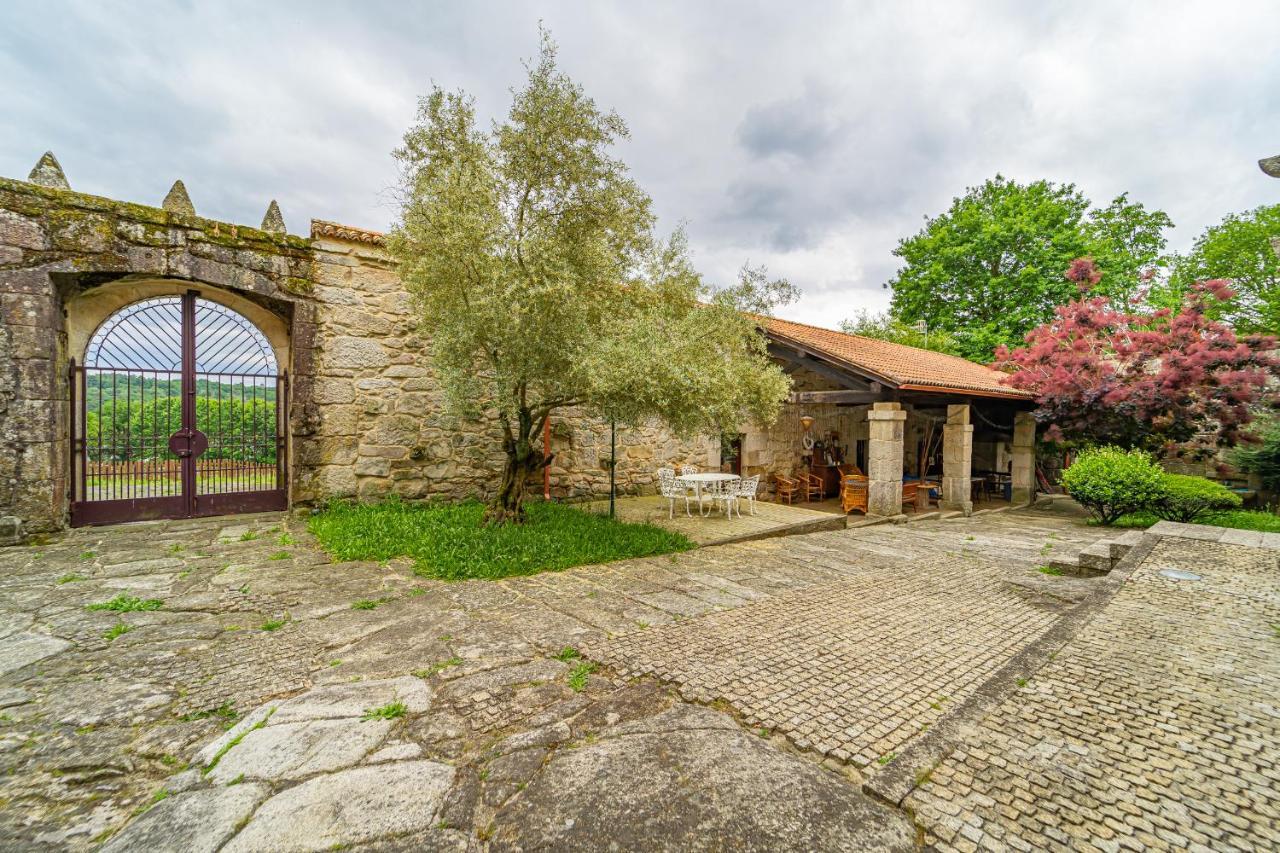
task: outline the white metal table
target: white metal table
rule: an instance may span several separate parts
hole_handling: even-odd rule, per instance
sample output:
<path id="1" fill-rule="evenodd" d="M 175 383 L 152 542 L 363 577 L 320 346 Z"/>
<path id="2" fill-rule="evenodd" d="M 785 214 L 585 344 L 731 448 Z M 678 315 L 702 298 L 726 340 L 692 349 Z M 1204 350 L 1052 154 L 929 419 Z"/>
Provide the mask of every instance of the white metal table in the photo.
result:
<path id="1" fill-rule="evenodd" d="M 698 503 L 701 517 L 707 517 L 710 512 L 704 513 L 702 507 L 702 491 L 704 484 L 712 484 L 740 480 L 740 476 L 732 474 L 718 473 L 697 473 L 682 475 L 676 478 L 677 482 L 695 489 L 695 498 Z"/>

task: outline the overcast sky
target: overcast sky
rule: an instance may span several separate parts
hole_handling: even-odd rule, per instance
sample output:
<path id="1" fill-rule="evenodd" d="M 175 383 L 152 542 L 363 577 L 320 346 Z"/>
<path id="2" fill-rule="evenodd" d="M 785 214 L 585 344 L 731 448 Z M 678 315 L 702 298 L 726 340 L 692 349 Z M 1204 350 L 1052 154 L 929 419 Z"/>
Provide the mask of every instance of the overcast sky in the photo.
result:
<path id="1" fill-rule="evenodd" d="M 519 60 L 535 53 L 540 18 L 560 44 L 560 64 L 601 104 L 619 111 L 633 132 L 620 152 L 654 200 L 664 231 L 686 222 L 698 267 L 713 281 L 729 281 L 743 262 L 762 263 L 802 288 L 803 299 L 780 314 L 830 327 L 859 309 L 886 306 L 884 284 L 897 267 L 892 248 L 966 188 L 993 175 L 1074 182 L 1097 203 L 1122 192 L 1171 214 L 1171 246 L 1181 249 L 1225 214 L 1280 200 L 1280 183 L 1261 174 L 1255 160 L 1280 152 L 1280 20 L 1275 1 L 1047 3 L 589 2 L 438 3 L 394 2 L 146 3 L 7 0 L 0 8 L 0 174 L 23 179 L 44 149 L 54 150 L 76 190 L 156 205 L 179 177 L 203 216 L 257 226 L 270 198 L 278 199 L 291 232 L 306 235 L 310 217 L 384 230 L 395 215 L 388 191 L 396 175 L 391 153 L 432 81 L 473 93 L 482 116 L 500 117 L 524 74 Z"/>

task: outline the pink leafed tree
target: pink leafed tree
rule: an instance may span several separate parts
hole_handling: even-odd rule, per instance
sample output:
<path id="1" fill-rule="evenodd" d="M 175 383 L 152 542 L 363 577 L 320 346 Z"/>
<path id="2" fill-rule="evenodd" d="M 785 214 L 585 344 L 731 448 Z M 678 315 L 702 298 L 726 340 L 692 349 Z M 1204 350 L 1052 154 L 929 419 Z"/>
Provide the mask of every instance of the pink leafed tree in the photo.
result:
<path id="1" fill-rule="evenodd" d="M 997 349 L 995 366 L 1009 372 L 1008 384 L 1037 394 L 1037 419 L 1047 426 L 1046 439 L 1071 445 L 1110 444 L 1167 452 L 1177 444 L 1179 452 L 1205 456 L 1215 448 L 1249 439 L 1246 429 L 1259 405 L 1274 402 L 1273 383 L 1280 373 L 1276 338 L 1257 335 L 1238 337 L 1231 327 L 1208 316 L 1207 308 L 1235 297 L 1226 280 L 1205 281 L 1194 286 L 1178 310 L 1151 308 L 1141 295 L 1128 304 L 1114 304 L 1104 297 L 1088 295 L 1102 277 L 1089 257 L 1074 260 L 1065 275 L 1080 286 L 1081 298 L 1056 308 L 1054 319 L 1030 332 L 1023 347 Z"/>

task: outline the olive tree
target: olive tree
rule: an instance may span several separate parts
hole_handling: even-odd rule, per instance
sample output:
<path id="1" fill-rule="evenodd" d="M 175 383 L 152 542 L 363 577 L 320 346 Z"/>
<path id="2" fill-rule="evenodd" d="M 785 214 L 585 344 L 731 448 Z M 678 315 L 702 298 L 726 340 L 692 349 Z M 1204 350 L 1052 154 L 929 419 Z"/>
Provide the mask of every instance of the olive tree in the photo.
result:
<path id="1" fill-rule="evenodd" d="M 431 353 L 450 407 L 462 414 L 495 413 L 506 463 L 485 520 L 491 523 L 522 522 L 526 481 L 552 461 L 540 448 L 539 434 L 551 413 L 570 407 L 632 425 L 657 417 L 681 435 L 728 428 L 747 418 L 766 424 L 775 419 L 790 382 L 768 358 L 765 340 L 753 316 L 792 296 L 791 286 L 747 267 L 736 287 L 712 290 L 691 266 L 683 233 L 657 240 L 650 200 L 610 149 L 629 132 L 618 114 L 601 109 L 555 65 L 555 46 L 544 32 L 539 56 L 527 65 L 528 81 L 514 96 L 508 117 L 482 130 L 471 97 L 437 88 L 421 100 L 419 116 L 396 153 L 403 169 L 401 211 L 388 243 L 431 339 Z"/>

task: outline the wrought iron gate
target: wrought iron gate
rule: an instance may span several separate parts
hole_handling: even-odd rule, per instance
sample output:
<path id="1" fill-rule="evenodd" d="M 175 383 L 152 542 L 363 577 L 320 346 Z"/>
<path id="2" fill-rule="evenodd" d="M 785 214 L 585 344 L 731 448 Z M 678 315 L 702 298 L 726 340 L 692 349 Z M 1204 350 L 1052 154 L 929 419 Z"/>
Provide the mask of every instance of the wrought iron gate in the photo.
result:
<path id="1" fill-rule="evenodd" d="M 154 298 L 131 304 L 112 315 L 92 336 L 82 365 L 70 364 L 72 522 L 74 526 L 160 518 L 177 518 L 284 509 L 287 505 L 287 458 L 288 382 L 263 334 L 241 314 L 190 291 L 184 295 Z"/>

